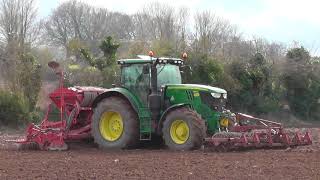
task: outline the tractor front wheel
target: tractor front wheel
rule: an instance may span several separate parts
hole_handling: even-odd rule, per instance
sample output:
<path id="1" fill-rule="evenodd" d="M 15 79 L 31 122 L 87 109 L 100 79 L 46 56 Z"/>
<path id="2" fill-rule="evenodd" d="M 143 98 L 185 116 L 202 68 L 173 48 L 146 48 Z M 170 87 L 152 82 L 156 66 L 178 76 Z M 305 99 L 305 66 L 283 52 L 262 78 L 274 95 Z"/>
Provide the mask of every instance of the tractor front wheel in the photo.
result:
<path id="1" fill-rule="evenodd" d="M 206 133 L 206 128 L 204 120 L 200 116 L 199 114 L 189 108 L 180 108 L 169 112 L 163 124 L 163 130 L 162 128 L 163 138 L 165 142 L 169 149 L 176 150 L 186 150 L 199 149 L 203 143 Z"/>
<path id="2" fill-rule="evenodd" d="M 123 99 L 118 97 L 110 97 L 101 101 L 97 106 L 95 110 L 93 115 L 92 126 L 92 132 L 91 132 L 95 142 L 103 149 L 123 149 L 133 147 L 138 143 L 139 131 L 139 124 L 138 120 L 137 115 L 134 111 L 129 103 Z"/>

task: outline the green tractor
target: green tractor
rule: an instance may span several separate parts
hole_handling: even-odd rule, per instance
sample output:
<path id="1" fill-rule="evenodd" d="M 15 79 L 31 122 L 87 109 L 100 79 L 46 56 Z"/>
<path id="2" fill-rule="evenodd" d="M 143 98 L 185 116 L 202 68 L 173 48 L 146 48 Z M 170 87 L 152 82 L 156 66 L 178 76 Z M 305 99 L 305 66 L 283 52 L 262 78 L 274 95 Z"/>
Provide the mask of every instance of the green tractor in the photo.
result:
<path id="1" fill-rule="evenodd" d="M 95 142 L 103 149 L 123 149 L 136 147 L 140 141 L 150 141 L 155 137 L 161 137 L 169 148 L 173 150 L 185 150 L 198 149 L 203 145 L 212 147 L 216 150 L 227 151 L 234 148 L 251 147 L 262 147 L 310 145 L 312 142 L 310 133 L 306 131 L 305 135 L 301 135 L 299 131 L 295 133 L 287 133 L 280 123 L 266 120 L 239 113 L 233 113 L 226 109 L 227 92 L 222 89 L 205 85 L 189 84 L 182 84 L 181 75 L 181 70 L 187 67 L 182 59 L 172 58 L 154 58 L 151 51 L 150 56 L 139 56 L 139 59 L 127 59 L 117 60 L 121 68 L 121 85 L 108 89 L 93 87 L 64 87 L 62 70 L 57 62 L 49 62 L 49 66 L 60 76 L 60 86 L 48 95 L 52 102 L 48 109 L 46 115 L 39 125 L 32 124 L 28 126 L 25 138 L 6 141 L 17 143 L 23 147 L 33 146 L 34 144 L 42 150 L 66 150 L 68 147 L 66 143 L 75 140 L 81 140 L 93 137 Z M 51 105 L 59 109 L 60 121 L 52 121 L 51 116 L 52 112 Z"/>
<path id="2" fill-rule="evenodd" d="M 92 122 L 92 135 L 95 141 L 101 148 L 108 149 L 119 149 L 135 147 L 140 140 L 151 140 L 153 136 L 162 136 L 167 147 L 174 150 L 186 150 L 197 149 L 201 147 L 205 138 L 213 134 L 219 129 L 226 128 L 232 123 L 229 118 L 224 118 L 226 113 L 221 114 L 224 110 L 227 98 L 227 92 L 223 89 L 204 85 L 190 84 L 182 84 L 181 71 L 184 67 L 184 60 L 175 58 L 155 58 L 151 56 L 139 56 L 139 59 L 126 59 L 118 60 L 121 70 L 121 78 L 119 87 L 112 88 L 97 97 L 93 103 L 94 111 Z"/>

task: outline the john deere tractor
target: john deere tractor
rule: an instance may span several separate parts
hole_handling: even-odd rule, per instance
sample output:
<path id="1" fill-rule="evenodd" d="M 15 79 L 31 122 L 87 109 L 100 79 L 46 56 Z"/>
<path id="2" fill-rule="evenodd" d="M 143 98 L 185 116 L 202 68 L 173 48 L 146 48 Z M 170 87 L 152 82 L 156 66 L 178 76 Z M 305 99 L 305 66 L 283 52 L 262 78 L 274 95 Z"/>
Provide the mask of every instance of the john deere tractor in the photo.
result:
<path id="1" fill-rule="evenodd" d="M 309 131 L 302 135 L 299 131 L 293 134 L 287 133 L 280 123 L 262 119 L 239 113 L 234 114 L 225 108 L 228 93 L 222 89 L 205 85 L 189 84 L 182 84 L 181 77 L 181 70 L 185 68 L 184 60 L 175 58 L 154 58 L 152 51 L 149 56 L 141 56 L 137 59 L 126 59 L 118 60 L 121 70 L 121 84 L 109 89 L 95 87 L 63 87 L 63 70 L 57 62 L 49 62 L 49 66 L 60 76 L 60 86 L 55 91 L 51 92 L 49 96 L 52 101 L 42 122 L 38 125 L 30 124 L 27 129 L 26 138 L 7 141 L 19 143 L 23 147 L 36 144 L 41 150 L 64 150 L 68 148 L 66 142 L 85 139 L 93 137 L 95 142 L 103 149 L 123 149 L 135 147 L 141 140 L 149 141 L 156 137 L 161 137 L 169 148 L 175 150 L 185 150 L 196 149 L 204 145 L 212 146 L 216 149 L 224 151 L 239 147 L 263 147 L 308 145 L 312 143 Z M 60 113 L 60 121 L 51 121 L 52 107 L 56 107 Z"/>
<path id="2" fill-rule="evenodd" d="M 205 137 L 214 134 L 217 129 L 222 128 L 220 123 L 221 115 L 225 105 L 227 97 L 227 92 L 223 89 L 204 85 L 190 84 L 182 84 L 181 73 L 181 69 L 184 68 L 184 60 L 175 58 L 155 58 L 151 56 L 142 56 L 138 59 L 126 59 L 118 60 L 121 70 L 121 82 L 119 87 L 115 87 L 98 96 L 93 103 L 93 107 L 95 108 L 92 120 L 92 134 L 96 143 L 103 148 L 114 148 L 118 149 L 134 147 L 141 140 L 151 140 L 153 135 L 162 136 L 165 143 L 170 149 L 179 150 L 187 150 L 199 148 L 202 144 Z M 229 122 L 225 122 L 226 128 Z"/>

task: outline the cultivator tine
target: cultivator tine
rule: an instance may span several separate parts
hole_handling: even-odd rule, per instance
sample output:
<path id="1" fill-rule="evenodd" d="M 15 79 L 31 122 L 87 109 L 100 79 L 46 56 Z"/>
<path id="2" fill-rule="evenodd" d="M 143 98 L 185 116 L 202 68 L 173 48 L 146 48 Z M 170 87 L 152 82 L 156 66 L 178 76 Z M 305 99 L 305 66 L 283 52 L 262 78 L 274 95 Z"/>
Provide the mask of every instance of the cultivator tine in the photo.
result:
<path id="1" fill-rule="evenodd" d="M 283 134 L 282 137 L 282 141 L 286 146 L 290 146 L 290 142 L 291 142 L 290 138 L 288 134 Z"/>
<path id="2" fill-rule="evenodd" d="M 248 139 L 245 134 L 241 134 L 243 135 L 240 137 L 240 142 L 245 148 L 248 144 Z"/>
<path id="3" fill-rule="evenodd" d="M 312 141 L 311 136 L 309 131 L 308 131 L 304 134 L 306 135 L 301 135 L 301 133 L 300 132 L 296 132 L 293 143 L 293 145 L 299 146 L 300 145 L 308 145 L 312 144 Z"/>
<path id="4" fill-rule="evenodd" d="M 296 132 L 295 137 L 294 137 L 296 141 L 297 145 L 301 145 L 302 143 L 302 138 L 300 132 Z"/>
<path id="5" fill-rule="evenodd" d="M 304 137 L 306 141 L 308 144 L 312 144 L 312 139 L 310 131 L 307 131 Z"/>
<path id="6" fill-rule="evenodd" d="M 275 130 L 276 134 L 273 134 L 273 129 L 269 128 L 267 129 L 259 129 L 258 131 L 238 133 L 236 134 L 233 132 L 225 132 L 217 133 L 210 138 L 205 138 L 206 145 L 214 149 L 218 149 L 219 152 L 223 151 L 227 151 L 238 148 L 247 148 L 252 147 L 261 148 L 266 147 L 270 148 L 277 147 L 290 147 L 308 145 L 312 144 L 311 136 L 309 130 L 303 135 L 298 131 L 294 133 L 294 135 L 290 137 L 288 133 L 285 132 L 281 129 Z"/>
<path id="7" fill-rule="evenodd" d="M 26 138 L 16 139 L 9 139 L 5 140 L 6 142 L 13 143 L 17 145 L 17 150 L 39 150 L 40 148 L 39 144 L 35 142 L 33 142 L 29 140 L 25 137 Z"/>
<path id="8" fill-rule="evenodd" d="M 256 147 L 258 147 L 260 143 L 260 139 L 256 132 L 254 132 L 253 135 L 253 141 Z"/>
<path id="9" fill-rule="evenodd" d="M 38 144 L 34 142 L 31 143 L 30 141 L 29 143 L 23 144 L 18 144 L 18 150 L 40 150 L 40 148 Z"/>
<path id="10" fill-rule="evenodd" d="M 25 138 L 22 139 L 8 140 L 5 141 L 10 142 L 18 144 L 22 148 L 18 148 L 24 150 L 29 149 L 52 150 L 65 150 L 68 148 L 63 139 L 63 134 L 61 130 L 60 129 L 46 128 L 43 129 L 36 125 L 32 124 L 27 128 L 27 132 Z M 37 146 L 40 148 L 33 148 Z"/>

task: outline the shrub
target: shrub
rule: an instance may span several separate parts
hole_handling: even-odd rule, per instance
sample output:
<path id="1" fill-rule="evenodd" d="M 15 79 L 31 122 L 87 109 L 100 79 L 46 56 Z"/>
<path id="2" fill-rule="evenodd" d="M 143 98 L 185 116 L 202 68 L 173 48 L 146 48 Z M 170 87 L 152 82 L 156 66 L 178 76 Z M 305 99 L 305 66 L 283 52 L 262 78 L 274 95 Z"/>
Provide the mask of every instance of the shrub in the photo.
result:
<path id="1" fill-rule="evenodd" d="M 29 118 L 29 113 L 28 111 L 29 109 L 27 100 L 21 95 L 6 91 L 0 91 L 0 124 L 6 126 L 16 127 L 22 125 L 23 125 L 28 122 Z"/>
<path id="2" fill-rule="evenodd" d="M 44 113 L 40 108 L 36 107 L 38 108 L 35 108 L 35 110 L 29 113 L 29 117 L 28 122 L 37 124 L 41 122 L 43 119 L 45 115 L 45 111 Z"/>

